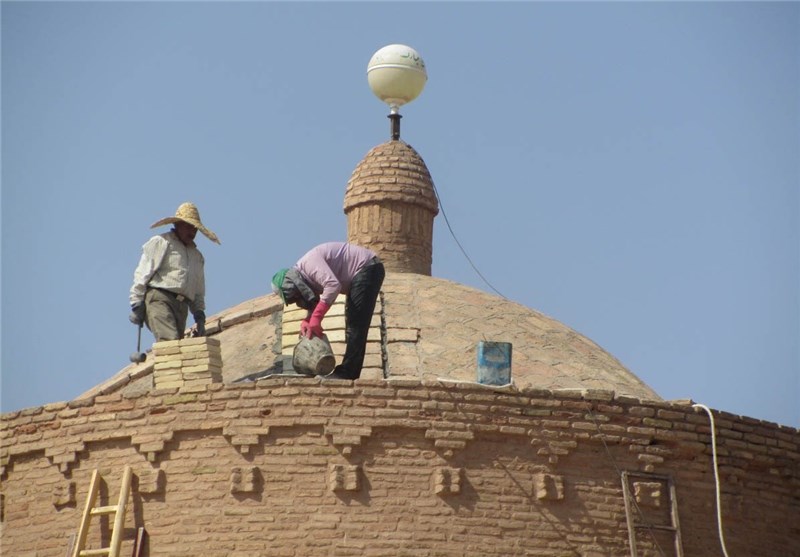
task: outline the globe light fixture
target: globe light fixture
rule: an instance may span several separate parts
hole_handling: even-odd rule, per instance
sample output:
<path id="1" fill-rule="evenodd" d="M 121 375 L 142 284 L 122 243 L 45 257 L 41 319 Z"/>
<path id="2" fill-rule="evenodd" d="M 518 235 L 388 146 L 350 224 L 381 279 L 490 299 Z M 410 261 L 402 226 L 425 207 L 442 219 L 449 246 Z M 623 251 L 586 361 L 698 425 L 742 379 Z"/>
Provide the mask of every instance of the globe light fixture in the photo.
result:
<path id="1" fill-rule="evenodd" d="M 412 101 L 421 93 L 427 80 L 427 74 L 424 62 L 418 52 L 409 46 L 398 44 L 391 44 L 380 49 L 373 55 L 368 64 L 367 73 L 368 82 L 371 89 L 376 96 L 390 107 L 390 115 L 392 139 L 399 140 L 400 130 L 399 121 L 401 117 L 399 113 L 399 107 Z"/>

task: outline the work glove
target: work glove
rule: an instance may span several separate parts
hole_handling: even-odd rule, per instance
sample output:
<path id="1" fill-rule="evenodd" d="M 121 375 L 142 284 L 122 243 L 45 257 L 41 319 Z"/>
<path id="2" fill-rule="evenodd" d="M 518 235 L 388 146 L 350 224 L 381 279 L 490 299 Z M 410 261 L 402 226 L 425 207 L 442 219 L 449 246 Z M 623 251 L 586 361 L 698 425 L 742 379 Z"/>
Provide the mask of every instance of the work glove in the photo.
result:
<path id="1" fill-rule="evenodd" d="M 145 318 L 145 305 L 142 301 L 131 305 L 131 312 L 129 315 L 129 320 L 135 325 L 139 326 L 143 325 Z"/>
<path id="2" fill-rule="evenodd" d="M 192 314 L 196 325 L 195 329 L 192 333 L 194 337 L 201 337 L 206 335 L 206 330 L 205 326 L 206 318 L 204 311 L 198 311 Z"/>
<path id="3" fill-rule="evenodd" d="M 323 336 L 323 329 L 321 325 L 321 322 L 324 316 L 330 308 L 330 305 L 321 301 L 317 303 L 317 304 L 308 321 L 304 320 L 301 323 L 301 335 L 310 338 Z"/>

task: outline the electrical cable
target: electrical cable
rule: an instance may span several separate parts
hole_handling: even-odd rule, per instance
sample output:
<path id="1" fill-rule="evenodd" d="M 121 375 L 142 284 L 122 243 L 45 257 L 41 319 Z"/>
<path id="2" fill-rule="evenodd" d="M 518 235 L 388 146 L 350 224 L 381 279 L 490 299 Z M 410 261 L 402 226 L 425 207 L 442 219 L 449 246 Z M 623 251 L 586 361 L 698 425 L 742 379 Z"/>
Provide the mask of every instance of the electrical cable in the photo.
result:
<path id="1" fill-rule="evenodd" d="M 722 521 L 721 498 L 721 490 L 719 478 L 715 428 L 714 418 L 710 408 L 705 405 L 697 403 L 693 405 L 693 408 L 702 408 L 707 414 L 710 421 L 712 452 L 714 473 L 716 493 L 717 521 L 719 537 L 724 556 L 729 557 L 726 547 L 725 542 Z"/>
<path id="2" fill-rule="evenodd" d="M 464 256 L 475 271 L 488 287 L 501 297 L 505 299 L 509 299 L 493 287 L 478 269 L 467 254 L 465 250 L 457 238 L 450 224 L 443 206 L 443 204 L 438 191 L 434 183 L 433 189 L 446 224 L 453 238 Z"/>

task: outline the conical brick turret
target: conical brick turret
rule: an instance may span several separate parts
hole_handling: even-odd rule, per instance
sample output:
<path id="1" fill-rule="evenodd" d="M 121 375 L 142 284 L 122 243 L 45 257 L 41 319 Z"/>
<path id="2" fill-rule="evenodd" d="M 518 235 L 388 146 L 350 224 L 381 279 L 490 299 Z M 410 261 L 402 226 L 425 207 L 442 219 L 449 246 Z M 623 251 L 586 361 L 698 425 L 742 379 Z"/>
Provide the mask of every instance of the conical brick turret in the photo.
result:
<path id="1" fill-rule="evenodd" d="M 344 211 L 347 216 L 348 228 L 348 241 L 371 249 L 377 253 L 384 263 L 387 271 L 423 274 L 431 276 L 433 220 L 438 212 L 438 205 L 431 176 L 422 158 L 411 146 L 400 140 L 392 140 L 373 148 L 355 168 L 347 185 L 344 203 Z"/>

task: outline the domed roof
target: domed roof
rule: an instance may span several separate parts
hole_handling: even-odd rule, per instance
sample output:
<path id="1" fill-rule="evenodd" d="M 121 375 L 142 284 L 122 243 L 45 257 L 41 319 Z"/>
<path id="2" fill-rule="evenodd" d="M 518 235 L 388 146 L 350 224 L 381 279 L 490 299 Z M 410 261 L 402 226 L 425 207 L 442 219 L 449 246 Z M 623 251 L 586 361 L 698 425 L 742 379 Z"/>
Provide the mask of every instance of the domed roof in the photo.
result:
<path id="1" fill-rule="evenodd" d="M 554 319 L 516 303 L 451 281 L 418 274 L 388 272 L 383 285 L 375 340 L 380 352 L 378 368 L 365 369 L 362 378 L 407 378 L 411 379 L 477 382 L 477 346 L 480 341 L 509 342 L 512 346 L 511 379 L 516 387 L 604 389 L 646 400 L 661 400 L 658 395 L 613 357 L 592 341 Z M 283 306 L 278 296 L 271 294 L 245 302 L 207 319 L 208 334 L 220 340 L 223 362 L 223 382 L 228 384 L 256 379 L 284 371 Z M 86 393 L 82 397 L 119 391 L 131 394 L 152 389 L 153 355 L 149 354 L 146 362 L 129 366 L 107 382 Z"/>

